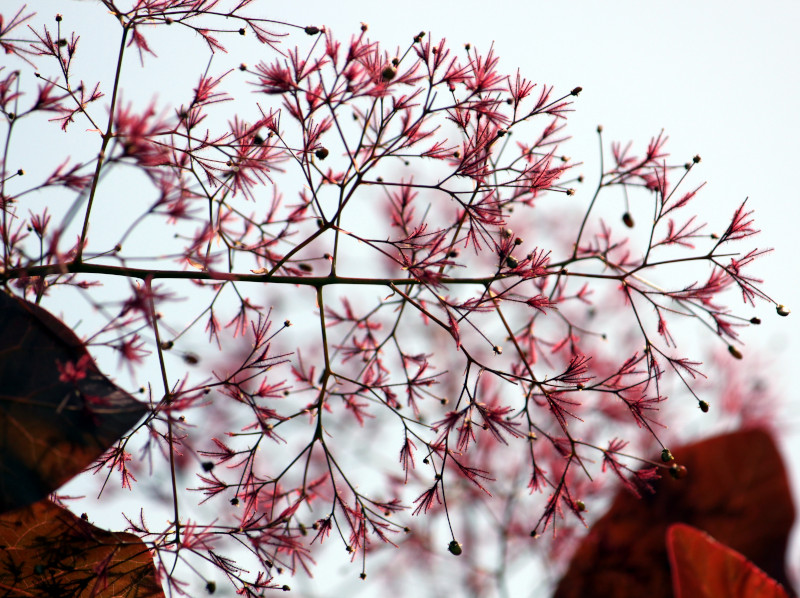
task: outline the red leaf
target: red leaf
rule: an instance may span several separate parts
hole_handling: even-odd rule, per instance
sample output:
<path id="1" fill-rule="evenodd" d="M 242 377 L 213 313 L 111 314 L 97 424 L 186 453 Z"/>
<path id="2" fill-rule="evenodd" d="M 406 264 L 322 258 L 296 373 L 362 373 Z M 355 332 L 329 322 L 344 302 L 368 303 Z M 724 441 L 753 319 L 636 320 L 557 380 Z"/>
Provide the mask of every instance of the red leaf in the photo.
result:
<path id="1" fill-rule="evenodd" d="M 677 462 L 687 468 L 688 475 L 682 479 L 673 479 L 669 474 L 653 480 L 654 494 L 644 494 L 640 500 L 626 491 L 619 493 L 608 512 L 596 522 L 579 546 L 555 593 L 556 598 L 575 598 L 584 596 L 624 598 L 672 598 L 668 560 L 665 538 L 667 530 L 674 523 L 687 523 L 707 531 L 716 538 L 744 555 L 785 587 L 790 588 L 784 566 L 785 552 L 794 517 L 794 507 L 782 459 L 770 434 L 764 430 L 750 429 L 715 437 L 684 447 L 671 449 Z"/>
<path id="2" fill-rule="evenodd" d="M 705 532 L 684 524 L 675 524 L 670 527 L 667 534 L 667 544 L 672 573 L 673 586 L 675 598 L 715 598 L 723 596 L 727 598 L 788 598 L 788 595 L 781 585 L 767 575 L 741 554 L 717 541 Z"/>
<path id="3" fill-rule="evenodd" d="M 138 421 L 147 410 L 146 406 L 116 386 L 99 372 L 80 339 L 54 316 L 37 305 L 0 292 L 0 456 L 0 513 L 39 501 L 88 466 Z"/>
<path id="4" fill-rule="evenodd" d="M 0 587 L 7 596 L 59 596 L 105 598 L 124 596 L 128 598 L 163 598 L 164 594 L 157 580 L 156 570 L 149 549 L 137 536 L 127 533 L 113 533 L 98 528 L 49 501 L 45 500 L 0 516 Z"/>

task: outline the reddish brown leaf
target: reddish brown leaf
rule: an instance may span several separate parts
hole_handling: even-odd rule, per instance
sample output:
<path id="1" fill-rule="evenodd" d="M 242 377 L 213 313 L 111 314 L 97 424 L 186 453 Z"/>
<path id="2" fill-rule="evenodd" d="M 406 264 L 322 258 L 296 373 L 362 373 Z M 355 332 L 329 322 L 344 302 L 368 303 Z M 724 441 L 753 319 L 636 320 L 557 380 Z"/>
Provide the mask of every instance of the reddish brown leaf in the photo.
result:
<path id="1" fill-rule="evenodd" d="M 667 545 L 672 572 L 673 586 L 675 598 L 715 598 L 723 596 L 729 598 L 788 598 L 788 594 L 781 586 L 739 553 L 719 542 L 705 532 L 684 524 L 675 524 L 670 527 L 667 534 Z"/>
<path id="2" fill-rule="evenodd" d="M 81 341 L 61 322 L 47 311 L 31 303 L 0 292 L 0 456 L 0 512 L 30 504 L 42 499 L 89 465 L 139 420 L 147 407 L 116 386 L 98 371 Z"/>
<path id="3" fill-rule="evenodd" d="M 0 515 L 0 594 L 12 596 L 57 596 L 81 598 L 131 598 L 164 597 L 163 592 L 157 580 L 156 570 L 149 550 L 139 538 L 131 534 L 109 532 L 98 528 L 49 501 L 49 499 Z"/>
<path id="4" fill-rule="evenodd" d="M 641 500 L 626 492 L 621 492 L 614 501 L 608 513 L 596 522 L 577 550 L 555 593 L 556 598 L 592 596 L 670 598 L 672 594 L 665 536 L 670 525 L 683 522 L 706 531 L 750 560 L 785 587 L 790 588 L 784 566 L 785 550 L 794 518 L 794 508 L 788 482 L 781 457 L 770 434 L 762 430 L 751 429 L 720 436 L 672 450 L 677 462 L 687 467 L 688 475 L 682 479 L 674 479 L 667 474 L 654 481 L 655 494 L 645 494 Z"/>

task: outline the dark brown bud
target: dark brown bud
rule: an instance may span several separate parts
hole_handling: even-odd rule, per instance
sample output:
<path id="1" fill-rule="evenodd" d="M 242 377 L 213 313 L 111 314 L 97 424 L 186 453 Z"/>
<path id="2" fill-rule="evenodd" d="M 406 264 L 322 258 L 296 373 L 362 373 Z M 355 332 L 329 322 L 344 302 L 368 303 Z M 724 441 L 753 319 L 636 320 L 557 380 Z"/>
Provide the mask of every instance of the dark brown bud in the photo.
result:
<path id="1" fill-rule="evenodd" d="M 671 476 L 675 479 L 683 479 L 688 475 L 688 471 L 686 467 L 682 465 L 674 464 L 669 469 Z"/>
<path id="2" fill-rule="evenodd" d="M 397 74 L 397 70 L 395 66 L 387 65 L 381 72 L 381 76 L 384 81 L 390 81 L 395 78 Z"/>
<path id="3" fill-rule="evenodd" d="M 625 212 L 622 217 L 622 220 L 625 225 L 629 228 L 633 228 L 635 224 L 632 216 L 629 212 Z"/>
<path id="4" fill-rule="evenodd" d="M 306 26 L 304 30 L 306 34 L 311 36 L 316 35 L 321 31 L 319 27 L 313 26 Z"/>
<path id="5" fill-rule="evenodd" d="M 734 346 L 729 344 L 728 349 L 729 353 L 735 358 L 738 359 L 742 359 L 743 357 L 742 353 Z"/>

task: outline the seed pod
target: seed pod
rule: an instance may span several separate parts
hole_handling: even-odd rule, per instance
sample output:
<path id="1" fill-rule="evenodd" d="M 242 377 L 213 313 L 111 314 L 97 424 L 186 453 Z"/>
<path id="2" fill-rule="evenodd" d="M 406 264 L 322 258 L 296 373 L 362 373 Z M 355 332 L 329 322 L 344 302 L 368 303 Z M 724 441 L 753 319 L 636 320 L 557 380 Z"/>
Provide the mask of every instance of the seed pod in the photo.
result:
<path id="1" fill-rule="evenodd" d="M 625 225 L 629 228 L 633 228 L 635 223 L 634 224 L 634 220 L 632 216 L 629 212 L 625 212 L 622 217 L 622 220 Z"/>
<path id="2" fill-rule="evenodd" d="M 675 479 L 681 479 L 685 478 L 688 474 L 687 468 L 684 465 L 673 464 L 670 468 L 670 475 Z"/>
<path id="3" fill-rule="evenodd" d="M 396 77 L 397 70 L 394 66 L 388 65 L 381 70 L 381 76 L 384 81 L 390 81 Z"/>

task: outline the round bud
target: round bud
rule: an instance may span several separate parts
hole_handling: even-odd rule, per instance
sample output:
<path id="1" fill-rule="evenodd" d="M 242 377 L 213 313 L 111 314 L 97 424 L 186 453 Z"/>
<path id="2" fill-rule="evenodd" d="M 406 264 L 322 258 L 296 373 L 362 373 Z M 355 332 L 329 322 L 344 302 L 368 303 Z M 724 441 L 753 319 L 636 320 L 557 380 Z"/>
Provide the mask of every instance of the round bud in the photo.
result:
<path id="1" fill-rule="evenodd" d="M 761 324 L 761 322 L 760 318 L 756 317 L 754 317 L 750 319 L 750 323 L 756 325 Z"/>
<path id="2" fill-rule="evenodd" d="M 246 34 L 246 30 L 244 28 L 240 28 L 238 31 L 238 33 L 242 36 L 244 36 Z"/>
<path id="3" fill-rule="evenodd" d="M 205 587 L 206 591 L 210 594 L 214 594 L 216 590 L 216 585 L 214 581 L 210 581 L 208 582 L 207 582 Z"/>
<path id="4" fill-rule="evenodd" d="M 320 29 L 318 27 L 314 26 L 306 26 L 304 30 L 307 35 L 316 35 L 320 33 Z"/>
<path id="5" fill-rule="evenodd" d="M 586 511 L 586 507 L 584 502 L 581 500 L 577 500 L 576 502 L 575 500 L 575 505 L 578 512 L 582 512 Z"/>
<path id="6" fill-rule="evenodd" d="M 633 228 L 635 223 L 634 224 L 634 220 L 632 216 L 629 212 L 625 212 L 622 217 L 622 220 L 625 225 L 629 228 Z"/>
<path id="7" fill-rule="evenodd" d="M 212 461 L 206 461 L 201 464 L 204 471 L 209 472 L 213 470 L 215 465 Z"/>
<path id="8" fill-rule="evenodd" d="M 661 454 L 661 458 L 662 462 L 667 463 L 674 460 L 674 457 L 669 449 L 665 448 L 664 447 Z"/>
<path id="9" fill-rule="evenodd" d="M 518 261 L 515 257 L 511 256 L 508 256 L 505 260 L 506 265 L 510 268 L 515 268 L 519 265 Z"/>
<path id="10" fill-rule="evenodd" d="M 501 355 L 503 351 L 502 347 L 498 346 L 499 345 L 494 345 L 492 349 L 495 355 Z"/>
<path id="11" fill-rule="evenodd" d="M 742 353 L 734 346 L 729 344 L 728 349 L 729 353 L 735 358 L 738 359 L 742 359 L 743 357 Z"/>
<path id="12" fill-rule="evenodd" d="M 574 96 L 578 96 L 581 92 L 582 91 L 582 87 L 578 86 L 579 87 L 576 87 L 572 90 L 570 95 Z"/>
<path id="13" fill-rule="evenodd" d="M 701 400 L 697 403 L 700 409 L 703 413 L 707 413 L 709 410 L 709 404 L 705 401 Z"/>
<path id="14" fill-rule="evenodd" d="M 452 554 L 459 557 L 462 553 L 462 548 L 460 544 L 456 540 L 452 540 L 448 546 L 448 551 Z"/>
<path id="15" fill-rule="evenodd" d="M 779 305 L 776 307 L 776 311 L 780 316 L 784 317 L 789 315 L 790 314 L 790 310 L 783 305 Z"/>
<path id="16" fill-rule="evenodd" d="M 394 66 L 388 65 L 383 68 L 381 72 L 381 76 L 384 81 L 390 81 L 396 77 L 397 70 Z"/>
<path id="17" fill-rule="evenodd" d="M 675 479 L 683 479 L 688 475 L 688 471 L 686 467 L 682 465 L 674 464 L 669 469 L 671 476 Z"/>
<path id="18" fill-rule="evenodd" d="M 693 162 L 693 163 L 697 164 L 697 163 L 701 162 L 701 158 L 699 155 L 695 155 L 692 160 Z"/>
<path id="19" fill-rule="evenodd" d="M 323 147 L 318 149 L 315 152 L 315 156 L 320 160 L 324 160 L 328 157 L 329 153 L 329 149 Z"/>

